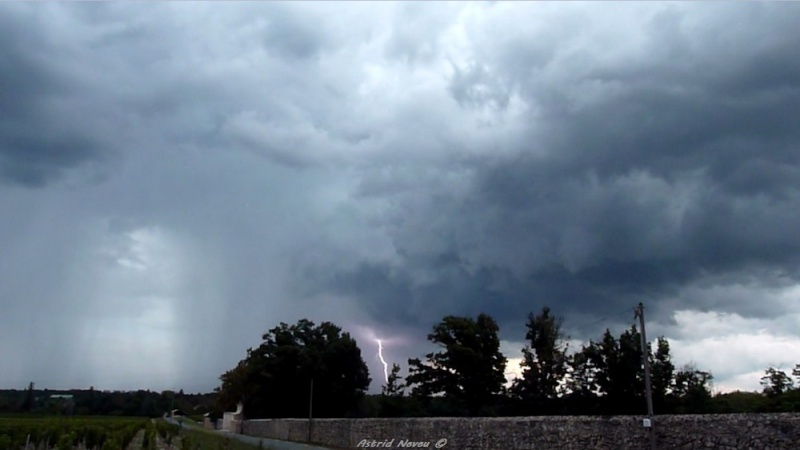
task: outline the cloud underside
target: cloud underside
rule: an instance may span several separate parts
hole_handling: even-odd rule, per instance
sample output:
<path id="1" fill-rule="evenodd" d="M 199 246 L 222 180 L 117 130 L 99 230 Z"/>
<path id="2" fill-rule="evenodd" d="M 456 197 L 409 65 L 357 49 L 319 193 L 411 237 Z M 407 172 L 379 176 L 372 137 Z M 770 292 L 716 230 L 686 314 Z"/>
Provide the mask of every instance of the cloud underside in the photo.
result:
<path id="1" fill-rule="evenodd" d="M 436 5 L 164 4 L 156 15 L 138 5 L 7 5 L 0 10 L 0 207 L 10 219 L 0 227 L 0 292 L 16 320 L 30 317 L 20 298 L 49 313 L 98 307 L 104 320 L 125 320 L 133 331 L 153 328 L 175 355 L 198 343 L 186 334 L 198 320 L 210 331 L 199 340 L 222 352 L 246 347 L 270 325 L 314 312 L 342 322 L 360 321 L 423 337 L 442 315 L 493 314 L 507 339 L 519 341 L 525 315 L 546 305 L 564 316 L 573 337 L 596 338 L 603 327 L 630 323 L 629 308 L 642 301 L 661 332 L 683 333 L 674 311 L 701 311 L 774 321 L 798 311 L 791 300 L 798 282 L 800 203 L 800 57 L 796 56 L 800 10 L 791 4 L 606 4 L 602 5 L 496 4 Z M 51 331 L 62 338 L 82 319 L 77 311 Z M 101 336 L 114 326 L 85 327 L 86 336 Z M 2 332 L 19 344 L 26 340 L 20 330 Z M 231 363 L 228 356 L 208 363 L 210 370 Z M 148 317 L 133 305 L 163 312 Z M 115 300 L 123 312 L 99 307 Z"/>

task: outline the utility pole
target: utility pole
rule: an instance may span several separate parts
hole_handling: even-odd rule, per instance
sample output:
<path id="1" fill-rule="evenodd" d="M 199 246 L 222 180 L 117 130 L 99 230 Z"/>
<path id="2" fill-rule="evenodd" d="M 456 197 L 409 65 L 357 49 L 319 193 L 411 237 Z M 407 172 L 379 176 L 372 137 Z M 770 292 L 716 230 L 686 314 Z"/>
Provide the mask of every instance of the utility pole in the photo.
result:
<path id="1" fill-rule="evenodd" d="M 312 433 L 312 421 L 313 391 L 313 376 L 310 382 L 309 405 L 309 412 L 308 433 L 308 437 L 307 441 L 311 443 Z"/>
<path id="2" fill-rule="evenodd" d="M 648 428 L 649 437 L 651 450 L 655 450 L 656 448 L 654 429 L 654 418 L 651 382 L 649 360 L 649 353 L 647 347 L 647 343 L 645 327 L 644 310 L 644 305 L 640 302 L 635 310 L 635 317 L 639 318 L 641 329 L 641 345 L 643 365 L 644 367 L 646 396 L 648 415 L 648 419 L 644 422 L 644 426 Z"/>

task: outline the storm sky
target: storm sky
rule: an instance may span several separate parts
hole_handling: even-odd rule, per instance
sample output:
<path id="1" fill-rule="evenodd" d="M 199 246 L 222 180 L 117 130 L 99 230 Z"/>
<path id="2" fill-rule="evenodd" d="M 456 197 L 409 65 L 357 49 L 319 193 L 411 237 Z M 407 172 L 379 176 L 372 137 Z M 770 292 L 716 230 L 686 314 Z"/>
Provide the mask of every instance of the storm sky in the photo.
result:
<path id="1" fill-rule="evenodd" d="M 676 366 L 692 362 L 715 375 L 715 390 L 759 389 L 759 378 L 768 365 L 788 370 L 800 361 L 800 114 L 800 5 L 791 3 L 261 3 L 0 3 L 0 387 L 22 389 L 32 380 L 39 387 L 211 391 L 270 327 L 304 318 L 334 322 L 357 338 L 377 392 L 384 378 L 374 338 L 383 338 L 387 360 L 401 364 L 430 350 L 425 337 L 443 316 L 488 313 L 498 321 L 507 357 L 519 358 L 527 313 L 548 305 L 560 316 L 575 347 L 609 329 L 617 334 L 634 323 L 633 306 L 645 303 L 649 338 L 668 337 Z"/>

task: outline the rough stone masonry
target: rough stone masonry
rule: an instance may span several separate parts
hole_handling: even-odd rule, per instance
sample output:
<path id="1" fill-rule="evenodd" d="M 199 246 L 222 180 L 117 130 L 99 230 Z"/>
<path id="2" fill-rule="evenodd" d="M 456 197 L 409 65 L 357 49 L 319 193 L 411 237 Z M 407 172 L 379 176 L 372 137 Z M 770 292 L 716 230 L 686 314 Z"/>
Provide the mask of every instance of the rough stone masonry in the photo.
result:
<path id="1" fill-rule="evenodd" d="M 357 449 L 363 441 L 430 442 L 429 448 L 438 448 L 433 445 L 446 439 L 446 445 L 440 448 L 459 450 L 640 450 L 650 450 L 647 429 L 643 427 L 642 416 L 553 416 L 547 417 L 461 418 L 338 419 L 314 419 L 311 424 L 311 442 L 339 449 Z M 782 413 L 777 414 L 677 415 L 655 417 L 654 423 L 658 450 L 676 449 L 683 450 L 699 449 L 708 450 L 800 450 L 800 414 Z M 243 434 L 299 442 L 308 442 L 309 422 L 305 419 L 274 419 L 270 420 L 246 420 L 243 426 Z"/>

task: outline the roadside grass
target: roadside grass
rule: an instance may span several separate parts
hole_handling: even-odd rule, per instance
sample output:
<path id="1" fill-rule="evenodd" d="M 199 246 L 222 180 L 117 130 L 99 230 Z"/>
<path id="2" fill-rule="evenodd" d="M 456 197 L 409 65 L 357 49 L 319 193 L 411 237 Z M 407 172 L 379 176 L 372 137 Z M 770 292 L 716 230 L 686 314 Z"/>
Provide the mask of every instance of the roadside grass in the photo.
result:
<path id="1" fill-rule="evenodd" d="M 176 417 L 176 421 L 183 423 L 185 427 L 186 426 L 190 427 L 203 429 L 203 428 L 202 424 L 195 420 L 189 417 L 181 416 L 183 417 Z"/>
<path id="2" fill-rule="evenodd" d="M 180 432 L 180 446 L 179 450 L 274 450 L 274 447 L 267 444 L 259 445 L 253 445 L 220 434 L 216 432 L 199 428 L 183 428 Z"/>
<path id="3" fill-rule="evenodd" d="M 302 443 L 293 443 L 289 442 L 283 443 L 271 443 L 268 439 L 249 436 L 247 440 L 241 440 L 232 435 L 213 430 L 206 429 L 192 421 L 185 422 L 192 426 L 185 425 L 181 427 L 162 421 L 160 425 L 176 433 L 176 439 L 172 441 L 172 445 L 168 445 L 166 449 L 160 447 L 156 450 L 275 450 L 286 449 L 287 445 L 298 444 L 302 447 Z M 332 450 L 337 450 L 332 447 L 323 447 Z M 258 439 L 257 443 L 252 442 L 253 439 Z"/>

